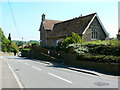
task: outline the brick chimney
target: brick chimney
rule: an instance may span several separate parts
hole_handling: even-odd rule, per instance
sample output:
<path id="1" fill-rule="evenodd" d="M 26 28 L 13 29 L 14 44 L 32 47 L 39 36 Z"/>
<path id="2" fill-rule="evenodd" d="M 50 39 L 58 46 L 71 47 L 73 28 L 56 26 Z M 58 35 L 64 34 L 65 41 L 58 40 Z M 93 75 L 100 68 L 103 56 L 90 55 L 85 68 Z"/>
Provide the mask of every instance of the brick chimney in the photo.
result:
<path id="1" fill-rule="evenodd" d="M 42 17 L 42 21 L 46 20 L 45 19 L 45 14 L 43 12 Z"/>

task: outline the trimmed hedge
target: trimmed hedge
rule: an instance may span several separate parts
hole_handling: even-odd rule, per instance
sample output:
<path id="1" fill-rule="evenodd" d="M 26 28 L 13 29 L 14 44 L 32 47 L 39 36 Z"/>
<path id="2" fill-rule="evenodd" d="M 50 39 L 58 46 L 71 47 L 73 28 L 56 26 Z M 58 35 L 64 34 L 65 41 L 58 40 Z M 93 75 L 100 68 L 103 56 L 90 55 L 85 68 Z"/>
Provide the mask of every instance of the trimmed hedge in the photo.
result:
<path id="1" fill-rule="evenodd" d="M 24 57 L 28 57 L 31 49 L 29 48 L 24 48 L 26 49 L 22 49 L 22 51 L 21 56 Z"/>
<path id="2" fill-rule="evenodd" d="M 77 55 L 77 60 L 86 61 L 96 62 L 107 63 L 120 63 L 120 56 L 104 55 L 94 55 L 87 53 L 86 53 L 82 55 Z"/>
<path id="3" fill-rule="evenodd" d="M 106 45 L 101 45 L 103 44 L 99 45 L 87 44 L 85 45 L 88 47 L 89 51 L 89 53 L 97 54 L 104 55 L 109 55 L 120 56 L 120 52 L 119 54 L 120 50 L 120 46 Z"/>

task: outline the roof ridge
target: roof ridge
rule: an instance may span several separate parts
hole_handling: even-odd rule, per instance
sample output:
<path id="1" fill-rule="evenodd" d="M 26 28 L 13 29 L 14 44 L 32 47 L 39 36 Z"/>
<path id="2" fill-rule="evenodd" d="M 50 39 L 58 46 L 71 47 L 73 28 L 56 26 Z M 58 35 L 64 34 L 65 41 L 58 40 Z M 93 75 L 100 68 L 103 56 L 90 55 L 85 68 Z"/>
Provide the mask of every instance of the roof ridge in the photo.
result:
<path id="1" fill-rule="evenodd" d="M 61 20 L 56 20 L 46 19 L 44 20 L 55 21 L 59 21 Z"/>
<path id="2" fill-rule="evenodd" d="M 77 19 L 85 17 L 92 15 L 93 15 L 93 18 L 96 13 L 97 15 L 96 11 L 95 13 L 88 14 L 83 16 L 76 17 L 68 20 L 66 20 L 62 22 L 56 23 L 57 24 L 67 22 Z"/>
<path id="3" fill-rule="evenodd" d="M 96 12 L 94 13 L 89 14 L 82 16 L 82 17 L 91 15 L 96 14 L 98 13 Z"/>

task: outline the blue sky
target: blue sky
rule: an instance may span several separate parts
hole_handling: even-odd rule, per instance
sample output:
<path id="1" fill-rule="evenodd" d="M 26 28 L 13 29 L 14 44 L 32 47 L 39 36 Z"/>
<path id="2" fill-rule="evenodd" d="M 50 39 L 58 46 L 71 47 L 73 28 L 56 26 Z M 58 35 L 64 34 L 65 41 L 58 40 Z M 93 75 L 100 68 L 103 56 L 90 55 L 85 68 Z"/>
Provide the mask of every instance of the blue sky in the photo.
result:
<path id="1" fill-rule="evenodd" d="M 118 31 L 118 2 L 113 0 L 114 1 L 106 1 L 108 2 L 100 1 L 96 2 L 94 1 L 90 2 L 90 1 L 69 2 L 10 2 L 14 16 L 18 30 L 16 30 L 13 20 L 9 5 L 7 1 L 1 3 L 2 5 L 2 23 L 0 23 L 0 28 L 1 26 L 7 38 L 9 33 L 11 33 L 13 41 L 14 40 L 22 40 L 22 36 L 24 40 L 39 40 L 40 35 L 38 30 L 40 25 L 41 20 L 41 16 L 43 13 L 45 14 L 47 19 L 58 20 L 64 21 L 65 20 L 71 19 L 75 17 L 79 17 L 82 13 L 82 15 L 86 15 L 92 13 L 97 12 L 97 13 L 101 20 L 106 30 L 110 35 L 111 37 L 115 37 Z"/>

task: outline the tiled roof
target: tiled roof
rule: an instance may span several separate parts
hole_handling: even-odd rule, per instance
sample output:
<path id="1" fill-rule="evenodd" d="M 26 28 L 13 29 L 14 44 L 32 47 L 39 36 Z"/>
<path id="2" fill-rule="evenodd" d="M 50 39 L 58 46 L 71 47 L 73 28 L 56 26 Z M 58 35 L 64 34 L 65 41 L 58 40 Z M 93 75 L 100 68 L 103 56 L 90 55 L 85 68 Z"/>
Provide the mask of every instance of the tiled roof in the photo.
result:
<path id="1" fill-rule="evenodd" d="M 58 37 L 71 35 L 73 31 L 74 32 L 80 34 L 82 34 L 83 33 L 85 29 L 88 25 L 96 13 L 92 13 L 94 14 L 90 14 L 85 16 L 81 16 L 73 19 L 58 23 L 54 25 L 54 30 L 52 31 L 51 32 L 48 37 Z"/>
<path id="2" fill-rule="evenodd" d="M 61 22 L 63 21 L 54 20 L 50 20 L 46 19 L 45 20 L 43 23 L 44 28 L 47 30 L 53 30 L 54 24 Z"/>

